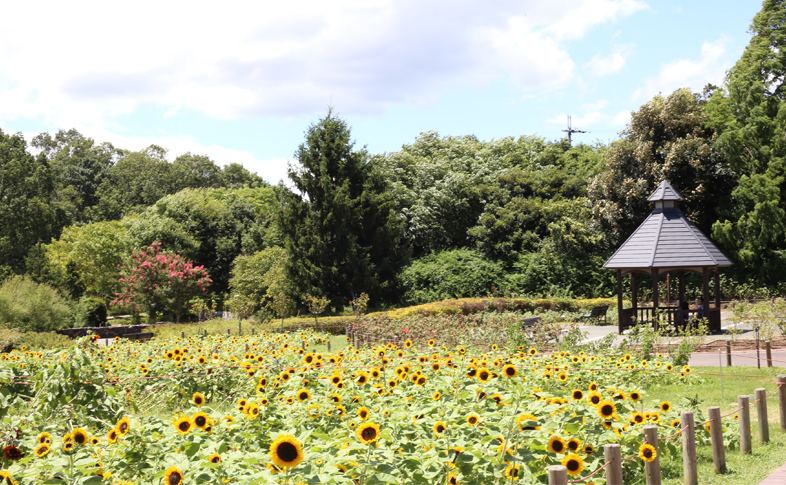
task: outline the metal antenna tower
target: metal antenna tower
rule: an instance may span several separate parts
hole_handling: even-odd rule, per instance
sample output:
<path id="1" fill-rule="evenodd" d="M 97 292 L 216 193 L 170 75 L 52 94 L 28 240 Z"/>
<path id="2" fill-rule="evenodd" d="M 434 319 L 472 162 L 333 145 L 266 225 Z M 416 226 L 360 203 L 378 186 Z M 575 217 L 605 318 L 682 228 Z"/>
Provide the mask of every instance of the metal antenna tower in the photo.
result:
<path id="1" fill-rule="evenodd" d="M 568 129 L 566 130 L 562 130 L 560 131 L 567 132 L 568 136 L 569 144 L 572 145 L 572 133 L 588 133 L 587 131 L 577 130 L 572 129 L 571 115 L 567 115 L 567 123 Z"/>

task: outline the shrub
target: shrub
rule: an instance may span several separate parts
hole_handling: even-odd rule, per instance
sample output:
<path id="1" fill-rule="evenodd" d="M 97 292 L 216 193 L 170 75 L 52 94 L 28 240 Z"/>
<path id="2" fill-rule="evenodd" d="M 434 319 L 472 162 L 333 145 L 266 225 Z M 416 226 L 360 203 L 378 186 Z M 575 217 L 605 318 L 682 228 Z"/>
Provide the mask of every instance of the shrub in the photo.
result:
<path id="1" fill-rule="evenodd" d="M 83 326 L 90 327 L 101 326 L 105 324 L 107 320 L 107 305 L 103 299 L 94 297 L 82 297 L 79 302 L 77 309 L 76 322 L 76 326 Z"/>
<path id="2" fill-rule="evenodd" d="M 407 288 L 404 297 L 407 301 L 418 304 L 442 300 L 449 298 L 457 298 L 479 296 L 488 294 L 494 285 L 500 286 L 503 266 L 498 262 L 484 258 L 480 252 L 468 249 L 458 249 L 433 253 L 416 260 L 403 270 L 400 276 L 400 283 L 403 288 Z"/>
<path id="3" fill-rule="evenodd" d="M 25 346 L 29 349 L 35 349 L 42 350 L 69 347 L 75 344 L 75 341 L 70 339 L 68 336 L 62 335 L 55 332 L 24 332 L 20 337 L 15 348 L 19 349 L 23 346 Z"/>
<path id="4" fill-rule="evenodd" d="M 72 327 L 74 320 L 73 311 L 67 300 L 60 295 L 54 288 L 45 284 L 39 284 L 25 276 L 16 276 L 6 280 L 0 287 L 0 323 L 24 331 L 46 331 Z"/>

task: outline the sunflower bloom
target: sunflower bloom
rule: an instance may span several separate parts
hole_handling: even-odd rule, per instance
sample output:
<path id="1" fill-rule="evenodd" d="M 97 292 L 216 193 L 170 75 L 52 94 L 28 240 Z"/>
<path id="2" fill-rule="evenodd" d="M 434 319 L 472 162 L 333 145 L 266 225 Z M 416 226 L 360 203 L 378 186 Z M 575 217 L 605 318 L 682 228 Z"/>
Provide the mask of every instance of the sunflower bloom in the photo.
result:
<path id="1" fill-rule="evenodd" d="M 123 417 L 116 423 L 115 428 L 119 436 L 125 436 L 129 432 L 130 428 L 130 419 L 127 417 Z"/>
<path id="2" fill-rule="evenodd" d="M 576 454 L 571 453 L 567 455 L 562 459 L 561 464 L 567 468 L 567 473 L 574 477 L 579 476 L 584 469 L 584 461 L 582 457 Z"/>
<path id="3" fill-rule="evenodd" d="M 653 446 L 649 444 L 642 444 L 639 449 L 638 455 L 643 461 L 648 462 L 652 462 L 657 456 L 657 452 Z"/>
<path id="4" fill-rule="evenodd" d="M 192 399 L 192 403 L 196 406 L 200 407 L 204 405 L 206 401 L 204 396 L 201 392 L 197 392 L 193 394 Z"/>
<path id="5" fill-rule="evenodd" d="M 304 454 L 301 443 L 293 436 L 288 434 L 282 434 L 270 446 L 269 455 L 276 466 L 282 469 L 286 469 L 295 468 L 304 458 Z"/>
<path id="6" fill-rule="evenodd" d="M 507 467 L 504 472 L 505 476 L 511 481 L 518 481 L 520 478 L 521 465 L 517 463 L 511 462 Z"/>
<path id="7" fill-rule="evenodd" d="M 165 479 L 164 483 L 167 485 L 183 485 L 183 474 L 177 467 L 173 466 L 166 470 L 165 475 Z"/>
<path id="8" fill-rule="evenodd" d="M 560 454 L 564 453 L 567 448 L 566 442 L 560 437 L 555 435 L 550 438 L 548 443 L 547 448 L 551 453 Z"/>
<path id="9" fill-rule="evenodd" d="M 176 418 L 173 422 L 175 428 L 177 432 L 184 436 L 190 432 L 194 424 L 191 417 L 184 415 Z"/>
<path id="10" fill-rule="evenodd" d="M 368 444 L 377 441 L 380 433 L 380 427 L 378 424 L 371 422 L 365 422 L 358 426 L 356 431 L 356 435 L 359 441 L 364 444 Z"/>

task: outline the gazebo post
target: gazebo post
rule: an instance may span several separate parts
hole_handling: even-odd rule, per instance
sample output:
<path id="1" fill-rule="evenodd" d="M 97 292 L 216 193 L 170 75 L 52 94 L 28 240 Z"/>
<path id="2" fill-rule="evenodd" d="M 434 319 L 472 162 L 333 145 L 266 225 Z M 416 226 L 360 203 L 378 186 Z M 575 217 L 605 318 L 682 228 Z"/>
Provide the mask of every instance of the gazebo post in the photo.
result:
<path id="1" fill-rule="evenodd" d="M 679 300 L 681 306 L 686 300 L 685 291 L 685 272 L 681 270 L 678 274 L 679 282 Z"/>
<path id="2" fill-rule="evenodd" d="M 658 326 L 656 318 L 656 313 L 658 309 L 659 305 L 659 288 L 658 284 L 659 280 L 659 268 L 651 268 L 652 281 L 653 301 L 652 320 L 653 328 L 656 332 L 658 330 Z"/>
<path id="3" fill-rule="evenodd" d="M 716 309 L 720 309 L 721 305 L 720 279 L 719 276 L 719 268 L 716 267 L 715 270 L 714 285 L 715 283 L 715 305 Z"/>
<path id="4" fill-rule="evenodd" d="M 630 272 L 631 278 L 631 283 L 632 295 L 631 299 L 632 303 L 632 312 L 634 318 L 638 319 L 638 287 L 637 274 L 634 270 Z"/>
<path id="5" fill-rule="evenodd" d="M 623 334 L 623 284 L 622 279 L 623 277 L 621 269 L 617 269 L 617 284 L 618 306 L 618 334 Z"/>

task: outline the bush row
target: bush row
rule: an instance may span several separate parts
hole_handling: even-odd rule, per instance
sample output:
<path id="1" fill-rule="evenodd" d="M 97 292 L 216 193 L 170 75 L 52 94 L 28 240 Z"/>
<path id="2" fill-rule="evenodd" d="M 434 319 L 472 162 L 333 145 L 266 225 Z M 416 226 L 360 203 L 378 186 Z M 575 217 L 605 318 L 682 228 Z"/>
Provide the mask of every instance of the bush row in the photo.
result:
<path id="1" fill-rule="evenodd" d="M 528 300 L 530 299 L 480 298 L 462 298 L 460 299 L 452 299 L 420 305 L 412 306 L 386 312 L 377 312 L 368 315 L 373 317 L 386 315 L 392 319 L 401 319 L 416 316 L 429 316 L 468 315 L 490 311 L 500 313 L 505 312 L 538 313 L 550 311 L 576 312 L 589 310 L 593 307 L 607 305 L 616 309 L 617 299 L 604 298 L 575 300 L 557 298 Z"/>

